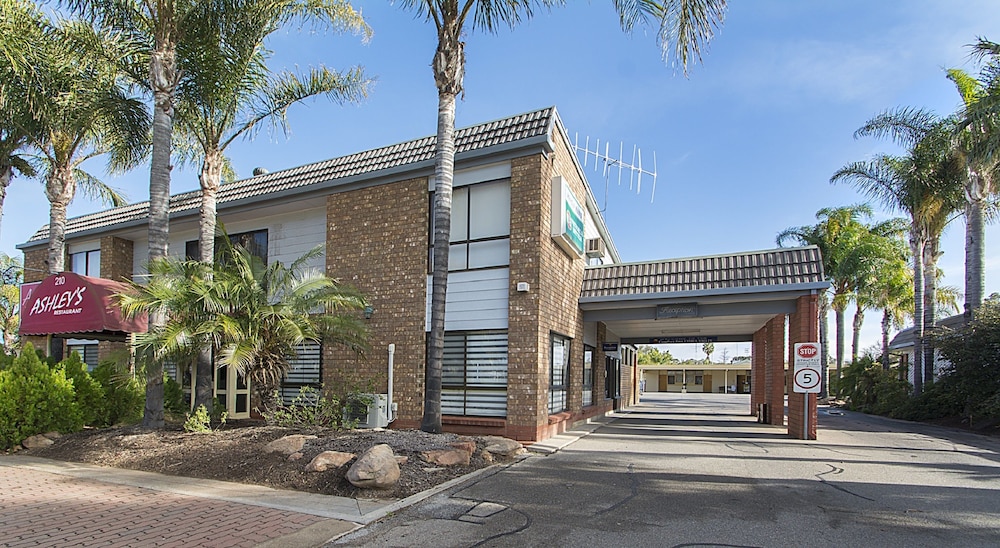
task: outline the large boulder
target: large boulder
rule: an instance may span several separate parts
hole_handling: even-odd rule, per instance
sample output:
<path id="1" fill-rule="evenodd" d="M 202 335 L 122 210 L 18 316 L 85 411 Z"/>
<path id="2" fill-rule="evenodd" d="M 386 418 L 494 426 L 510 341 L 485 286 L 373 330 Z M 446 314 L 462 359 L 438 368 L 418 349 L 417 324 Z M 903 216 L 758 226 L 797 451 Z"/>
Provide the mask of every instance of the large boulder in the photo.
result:
<path id="1" fill-rule="evenodd" d="M 313 458 L 305 468 L 305 472 L 323 472 L 330 468 L 338 468 L 355 458 L 356 454 L 336 451 L 324 451 Z"/>
<path id="2" fill-rule="evenodd" d="M 306 441 L 310 439 L 316 439 L 318 436 L 310 435 L 295 434 L 286 436 L 272 441 L 264 447 L 264 451 L 268 453 L 279 453 L 287 457 L 297 452 L 301 451 Z"/>
<path id="3" fill-rule="evenodd" d="M 46 434 L 38 434 L 29 437 L 23 440 L 22 444 L 25 449 L 31 449 L 49 446 L 55 442 Z"/>
<path id="4" fill-rule="evenodd" d="M 347 472 L 346 477 L 351 484 L 357 487 L 363 488 L 388 489 L 395 485 L 401 475 L 399 465 L 390 446 L 386 444 L 380 444 L 372 447 L 362 454 Z"/>

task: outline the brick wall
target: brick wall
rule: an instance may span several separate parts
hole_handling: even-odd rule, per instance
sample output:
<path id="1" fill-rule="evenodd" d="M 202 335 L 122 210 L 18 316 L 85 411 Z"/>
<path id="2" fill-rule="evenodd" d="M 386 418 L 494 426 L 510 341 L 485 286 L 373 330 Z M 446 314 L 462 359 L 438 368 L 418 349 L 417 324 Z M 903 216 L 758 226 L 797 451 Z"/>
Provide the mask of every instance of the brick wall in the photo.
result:
<path id="1" fill-rule="evenodd" d="M 48 275 L 47 257 L 48 255 L 47 249 L 43 247 L 25 251 L 24 254 L 24 283 L 43 281 Z"/>
<path id="2" fill-rule="evenodd" d="M 426 177 L 330 195 L 327 199 L 327 224 L 326 273 L 356 287 L 365 294 L 374 310 L 369 326 L 371 349 L 363 357 L 345 349 L 328 346 L 324 349 L 323 382 L 329 390 L 371 387 L 377 394 L 387 391 L 387 344 L 395 343 L 394 400 L 399 406 L 397 426 L 417 426 L 422 416 L 425 354 L 425 325 L 428 242 L 428 183 Z"/>
<path id="3" fill-rule="evenodd" d="M 134 245 L 132 241 L 114 236 L 101 237 L 100 244 L 101 255 L 100 264 L 101 277 L 118 281 L 127 281 L 132 279 L 133 271 L 133 263 Z"/>
<path id="4" fill-rule="evenodd" d="M 774 425 L 784 425 L 785 365 L 785 315 L 777 315 L 767 323 L 767 339 L 765 387 L 765 396 L 768 407 L 768 423 Z"/>
<path id="5" fill-rule="evenodd" d="M 798 297 L 796 311 L 789 316 L 789 352 L 788 363 L 791 368 L 794 363 L 794 343 L 817 342 L 819 325 L 818 296 L 814 295 Z M 789 389 L 788 406 L 789 410 L 788 423 L 789 434 L 793 437 L 800 439 L 816 439 L 817 405 L 816 394 L 797 394 Z M 805 415 L 808 411 L 808 429 L 804 423 Z"/>

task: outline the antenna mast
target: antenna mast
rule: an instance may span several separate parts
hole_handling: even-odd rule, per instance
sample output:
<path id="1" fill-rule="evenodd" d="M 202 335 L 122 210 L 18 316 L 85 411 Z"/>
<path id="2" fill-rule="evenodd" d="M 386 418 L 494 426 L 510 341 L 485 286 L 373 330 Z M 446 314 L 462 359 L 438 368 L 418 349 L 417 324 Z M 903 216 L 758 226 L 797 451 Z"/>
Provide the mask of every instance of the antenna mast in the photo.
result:
<path id="1" fill-rule="evenodd" d="M 575 133 L 573 148 L 576 154 L 583 159 L 583 168 L 587 168 L 592 156 L 594 171 L 602 174 L 606 181 L 605 210 L 607 206 L 607 195 L 609 183 L 609 176 L 612 170 L 617 170 L 618 186 L 622 185 L 624 173 L 628 172 L 628 184 L 631 191 L 634 187 L 637 194 L 641 193 L 641 189 L 643 174 L 652 179 L 652 189 L 650 202 L 653 203 L 655 196 L 657 174 L 655 150 L 652 154 L 652 171 L 643 167 L 641 150 L 637 145 L 633 145 L 631 162 L 626 162 L 624 158 L 624 143 L 620 141 L 618 155 L 614 156 L 609 141 L 605 141 L 603 153 L 601 149 L 601 142 L 598 138 L 594 148 L 590 149 L 590 136 L 585 137 L 585 142 L 583 146 L 579 146 L 579 134 Z"/>

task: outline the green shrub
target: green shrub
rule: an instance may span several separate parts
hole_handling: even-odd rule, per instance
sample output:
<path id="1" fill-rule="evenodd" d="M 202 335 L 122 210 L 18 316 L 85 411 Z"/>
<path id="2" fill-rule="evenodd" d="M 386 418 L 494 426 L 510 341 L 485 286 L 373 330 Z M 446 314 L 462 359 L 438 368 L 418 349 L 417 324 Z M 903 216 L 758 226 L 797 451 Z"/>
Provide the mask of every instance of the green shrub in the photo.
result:
<path id="1" fill-rule="evenodd" d="M 145 392 L 143 383 L 127 371 L 121 371 L 116 361 L 102 361 L 90 375 L 100 383 L 105 392 L 104 418 L 107 425 L 112 425 L 124 423 L 128 424 L 137 422 L 141 420 L 145 401 Z"/>
<path id="2" fill-rule="evenodd" d="M 957 408 L 957 413 L 967 419 L 970 425 L 983 421 L 992 422 L 1000 421 L 1000 327 L 1000 296 L 993 294 L 977 311 L 969 325 L 954 331 L 946 330 L 934 339 L 935 347 L 940 349 L 943 358 L 949 362 L 936 386 L 940 384 L 940 390 L 946 391 Z"/>
<path id="3" fill-rule="evenodd" d="M 925 421 L 948 417 L 955 417 L 961 414 L 962 406 L 960 400 L 954 390 L 944 382 L 939 381 L 926 387 L 923 393 L 911 398 L 902 405 L 888 413 L 890 417 L 914 421 Z"/>
<path id="4" fill-rule="evenodd" d="M 83 428 L 83 418 L 75 398 L 72 380 L 67 379 L 62 369 L 52 370 L 38 359 L 30 342 L 8 368 L 0 372 L 0 447 L 7 448 L 17 445 L 29 436 L 50 431 L 71 432 Z"/>
<path id="5" fill-rule="evenodd" d="M 87 366 L 81 359 L 77 352 L 72 352 L 69 357 L 58 364 L 57 369 L 64 371 L 65 376 L 72 381 L 75 394 L 75 400 L 80 410 L 84 424 L 94 426 L 107 426 L 107 414 L 104 389 L 100 383 L 91 377 L 87 371 Z"/>
<path id="6" fill-rule="evenodd" d="M 284 405 L 279 393 L 275 392 L 273 400 L 278 403 L 273 405 L 269 411 L 262 413 L 266 421 L 270 425 L 289 427 L 300 427 L 315 426 L 335 428 L 341 426 L 343 421 L 343 408 L 338 398 L 330 395 L 324 397 L 321 392 L 312 387 L 302 386 L 290 405 Z"/>
<path id="7" fill-rule="evenodd" d="M 184 392 L 180 384 L 172 378 L 164 375 L 164 409 L 168 412 L 181 416 L 189 412 L 190 406 L 188 397 Z"/>
<path id="8" fill-rule="evenodd" d="M 844 398 L 847 402 L 850 409 L 867 413 L 886 415 L 907 404 L 910 387 L 908 382 L 900 380 L 895 372 L 884 370 L 881 365 L 870 357 L 863 357 L 846 367 L 838 385 Z"/>
<path id="9" fill-rule="evenodd" d="M 193 414 L 187 414 L 183 429 L 188 432 L 208 432 L 212 431 L 213 416 L 215 416 L 215 410 L 219 408 L 218 404 L 213 406 L 213 413 L 210 415 L 204 405 L 199 405 Z M 219 414 L 218 424 L 217 428 L 224 426 L 229 413 L 223 409 Z"/>

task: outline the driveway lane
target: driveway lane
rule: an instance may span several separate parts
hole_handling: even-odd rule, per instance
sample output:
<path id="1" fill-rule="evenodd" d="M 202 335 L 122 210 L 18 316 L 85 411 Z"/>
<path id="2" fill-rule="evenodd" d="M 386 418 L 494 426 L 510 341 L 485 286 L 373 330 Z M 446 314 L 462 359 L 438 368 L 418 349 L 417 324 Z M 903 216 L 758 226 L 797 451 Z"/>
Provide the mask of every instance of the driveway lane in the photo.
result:
<path id="1" fill-rule="evenodd" d="M 1000 443 L 995 439 L 921 425 L 850 413 L 831 415 L 821 408 L 818 441 L 789 440 L 784 428 L 757 424 L 750 415 L 747 396 L 715 394 L 646 394 L 641 405 L 617 415 L 615 420 L 550 456 L 535 456 L 449 494 L 439 495 L 384 522 L 348 535 L 340 543 L 361 546 L 407 546 L 418 542 L 448 546 L 1000 546 Z M 504 508 L 483 519 L 469 514 L 484 503 Z"/>

